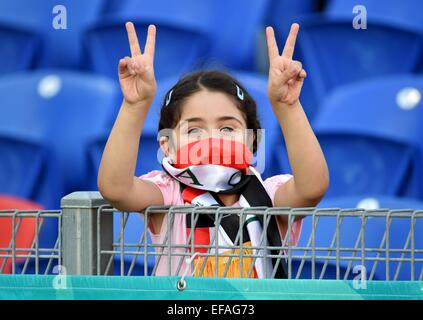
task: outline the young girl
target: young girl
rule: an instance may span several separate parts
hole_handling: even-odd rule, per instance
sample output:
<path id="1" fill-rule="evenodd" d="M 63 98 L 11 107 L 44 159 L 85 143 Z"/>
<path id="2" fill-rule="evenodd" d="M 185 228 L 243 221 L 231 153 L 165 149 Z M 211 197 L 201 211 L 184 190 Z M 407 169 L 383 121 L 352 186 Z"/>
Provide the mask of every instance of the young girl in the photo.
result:
<path id="1" fill-rule="evenodd" d="M 156 84 L 153 67 L 156 29 L 154 25 L 149 26 L 145 49 L 141 52 L 133 23 L 128 22 L 126 26 L 132 57 L 126 57 L 119 62 L 119 78 L 124 100 L 104 150 L 98 175 L 98 188 L 104 198 L 116 208 L 122 211 L 141 211 L 150 205 L 192 205 L 294 207 L 311 207 L 317 205 L 326 192 L 329 182 L 328 168 L 320 146 L 309 124 L 299 100 L 300 93 L 306 74 L 300 62 L 292 60 L 299 24 L 293 24 L 281 56 L 277 45 L 272 27 L 266 27 L 266 33 L 270 66 L 269 70 L 268 93 L 274 114 L 282 129 L 293 174 L 281 174 L 262 180 L 259 173 L 251 165 L 252 154 L 256 151 L 259 138 L 257 131 L 261 128 L 256 115 L 256 104 L 246 90 L 237 80 L 220 71 L 201 71 L 187 75 L 170 88 L 163 102 L 159 127 L 160 132 L 171 129 L 170 134 L 161 135 L 159 143 L 165 155 L 162 163 L 163 171 L 154 170 L 139 177 L 134 176 L 137 159 L 139 142 L 145 119 L 156 93 Z M 172 237 L 170 241 L 174 244 L 186 244 L 190 231 L 194 233 L 195 244 L 209 244 L 214 230 L 214 218 L 203 214 L 191 231 L 190 217 L 185 214 L 176 214 L 171 225 L 167 225 L 168 220 L 165 214 L 155 214 L 149 217 L 149 230 L 154 243 L 163 243 L 168 228 L 172 228 Z M 271 274 L 257 258 L 253 266 L 251 261 L 244 257 L 243 270 L 239 270 L 239 258 L 231 258 L 229 269 L 224 270 L 227 259 L 219 260 L 216 266 L 214 257 L 205 260 L 202 276 L 214 276 L 217 267 L 219 277 L 225 270 L 228 277 L 247 276 L 263 278 Z M 271 245 L 280 245 L 287 232 L 288 221 L 286 216 L 272 216 L 267 228 L 268 240 Z M 239 218 L 230 215 L 222 220 L 218 232 L 219 245 L 234 245 L 234 238 L 239 228 Z M 244 247 L 259 245 L 257 236 L 261 234 L 263 223 L 262 215 L 247 217 L 243 241 Z M 182 274 L 186 263 L 180 257 L 172 256 L 170 271 L 166 255 L 161 257 L 156 275 L 169 275 Z M 291 237 L 294 246 L 298 239 L 301 227 L 301 217 L 297 217 L 292 226 Z M 276 277 L 287 277 L 283 267 L 276 272 Z M 247 135 L 248 129 L 253 129 L 254 135 Z M 144 150 L 139 154 L 150 153 L 154 150 Z M 207 249 L 199 249 L 195 252 L 207 252 Z M 194 274 L 198 274 L 198 268 L 194 268 Z"/>

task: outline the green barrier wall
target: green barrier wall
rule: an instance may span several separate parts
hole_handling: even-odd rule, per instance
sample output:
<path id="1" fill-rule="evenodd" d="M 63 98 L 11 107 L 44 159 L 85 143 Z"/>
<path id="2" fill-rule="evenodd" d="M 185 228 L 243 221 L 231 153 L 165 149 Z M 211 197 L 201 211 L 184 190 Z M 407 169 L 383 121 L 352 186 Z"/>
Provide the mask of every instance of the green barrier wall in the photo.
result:
<path id="1" fill-rule="evenodd" d="M 150 277 L 86 276 L 48 276 L 26 275 L 0 275 L 0 299 L 60 299 L 143 299 L 164 300 L 173 299 L 212 300 L 275 299 L 340 299 L 344 300 L 379 299 L 404 299 L 423 300 L 423 282 L 393 281 L 367 281 L 367 289 L 354 289 L 352 281 L 318 280 L 239 279 L 203 278 L 186 277 L 186 285 L 185 291 L 177 291 L 176 284 L 180 277 Z"/>

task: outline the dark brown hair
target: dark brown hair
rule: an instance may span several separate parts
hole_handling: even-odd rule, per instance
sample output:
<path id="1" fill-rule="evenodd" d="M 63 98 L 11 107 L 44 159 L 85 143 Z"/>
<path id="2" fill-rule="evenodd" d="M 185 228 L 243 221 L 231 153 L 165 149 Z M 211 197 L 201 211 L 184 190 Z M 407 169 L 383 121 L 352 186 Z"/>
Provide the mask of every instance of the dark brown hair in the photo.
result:
<path id="1" fill-rule="evenodd" d="M 254 129 L 255 137 L 253 144 L 253 154 L 257 149 L 260 137 L 257 133 L 257 130 L 261 129 L 260 123 L 257 116 L 256 107 L 256 103 L 246 90 L 237 80 L 227 73 L 216 70 L 209 71 L 197 71 L 189 74 L 180 79 L 167 93 L 164 97 L 160 113 L 160 118 L 158 128 L 159 132 L 164 129 L 170 128 L 174 128 L 180 120 L 182 112 L 182 106 L 184 101 L 193 94 L 204 89 L 225 93 L 231 97 L 236 105 L 243 115 L 248 129 Z M 238 98 L 236 85 L 243 91 L 244 97 L 242 101 Z M 165 104 L 170 97 L 168 105 Z"/>

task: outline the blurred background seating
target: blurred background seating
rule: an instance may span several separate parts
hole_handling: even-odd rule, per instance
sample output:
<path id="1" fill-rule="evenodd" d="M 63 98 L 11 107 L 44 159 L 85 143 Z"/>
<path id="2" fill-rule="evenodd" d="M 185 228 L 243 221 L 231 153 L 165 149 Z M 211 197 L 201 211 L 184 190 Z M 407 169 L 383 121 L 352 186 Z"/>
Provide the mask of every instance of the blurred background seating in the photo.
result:
<path id="1" fill-rule="evenodd" d="M 89 74 L 73 71 L 66 71 L 55 69 L 42 69 L 35 71 L 16 73 L 0 78 L 0 94 L 2 101 L 0 112 L 0 137 L 6 137 L 20 142 L 5 142 L 1 144 L 1 155 L 5 154 L 9 157 L 2 157 L 2 161 L 7 161 L 2 167 L 1 181 L 2 189 L 8 190 L 11 185 L 19 183 L 19 187 L 13 188 L 22 192 L 21 196 L 27 196 L 52 209 L 60 208 L 60 199 L 63 194 L 82 189 L 86 189 L 87 185 L 86 168 L 86 145 L 97 133 L 110 129 L 113 122 L 114 110 L 120 101 L 118 99 L 119 87 L 115 80 L 93 74 Z M 54 203 L 41 201 L 32 188 L 38 189 L 45 184 L 57 185 L 60 181 L 61 187 L 49 192 L 56 192 Z M 47 170 L 52 170 L 56 167 L 59 173 L 45 182 Z M 21 172 L 16 172 L 18 164 Z M 43 148 L 48 148 L 49 152 L 45 152 Z M 57 179 L 57 183 L 50 182 Z"/>
<path id="2" fill-rule="evenodd" d="M 331 181 L 327 196 L 363 195 L 367 193 L 422 198 L 423 194 L 422 184 L 423 180 L 422 172 L 423 146 L 423 128 L 420 123 L 423 118 L 423 106 L 420 93 L 423 88 L 423 78 L 409 75 L 372 79 L 342 87 L 329 96 L 322 105 L 320 110 L 313 122 L 314 131 L 320 143 L 330 169 Z"/>
<path id="3" fill-rule="evenodd" d="M 54 0 L 35 1 L 29 0 L 8 0 L 0 2 L 0 23 L 15 28 L 22 28 L 31 32 L 40 37 L 41 41 L 41 50 L 37 57 L 35 64 L 36 68 L 81 68 L 84 64 L 84 56 L 82 42 L 82 37 L 84 30 L 88 24 L 99 18 L 105 8 L 107 0 L 76 1 L 70 0 L 65 0 L 58 2 Z M 56 21 L 67 29 L 56 29 L 53 25 L 54 17 L 58 17 Z M 59 19 L 63 10 L 64 7 L 66 11 L 66 19 Z M 8 63 L 8 60 L 2 60 L 2 63 Z M 2 42 L 2 51 L 4 50 Z M 26 48 L 22 47 L 22 51 Z"/>

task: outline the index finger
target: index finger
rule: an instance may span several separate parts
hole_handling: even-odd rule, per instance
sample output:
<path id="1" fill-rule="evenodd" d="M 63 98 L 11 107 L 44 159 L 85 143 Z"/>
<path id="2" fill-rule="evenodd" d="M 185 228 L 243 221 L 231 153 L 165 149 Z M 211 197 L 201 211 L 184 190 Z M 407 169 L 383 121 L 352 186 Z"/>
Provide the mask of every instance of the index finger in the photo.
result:
<path id="1" fill-rule="evenodd" d="M 128 37 L 131 53 L 132 56 L 141 55 L 141 51 L 136 33 L 136 31 L 133 23 L 132 22 L 128 22 L 124 25 L 126 25 L 126 29 L 127 31 Z"/>
<path id="2" fill-rule="evenodd" d="M 291 27 L 290 32 L 286 41 L 285 46 L 283 50 L 282 56 L 285 58 L 290 59 L 292 59 L 294 51 L 296 40 L 298 33 L 299 29 L 299 25 L 297 23 L 293 23 Z"/>

